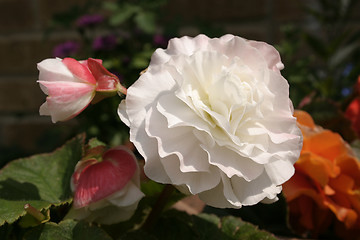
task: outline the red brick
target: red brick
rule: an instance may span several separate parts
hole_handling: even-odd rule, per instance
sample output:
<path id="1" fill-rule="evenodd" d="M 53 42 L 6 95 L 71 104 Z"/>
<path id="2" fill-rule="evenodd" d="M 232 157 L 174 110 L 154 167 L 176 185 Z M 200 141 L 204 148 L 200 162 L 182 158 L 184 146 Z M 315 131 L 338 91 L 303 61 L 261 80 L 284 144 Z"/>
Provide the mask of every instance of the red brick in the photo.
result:
<path id="1" fill-rule="evenodd" d="M 273 4 L 273 15 L 274 19 L 278 21 L 283 22 L 295 21 L 303 18 L 305 13 L 304 10 L 304 5 L 312 1 L 310 0 L 297 1 L 279 0 L 275 0 Z"/>
<path id="2" fill-rule="evenodd" d="M 81 7 L 85 5 L 88 0 L 39 0 L 39 7 L 41 16 L 40 17 L 41 22 L 45 28 L 46 27 L 47 27 L 55 14 L 63 13 L 69 11 L 72 7 L 77 6 Z"/>
<path id="3" fill-rule="evenodd" d="M 214 21 L 234 21 L 246 19 L 251 18 L 257 18 L 262 17 L 266 15 L 266 6 L 267 0 L 240 1 L 238 0 L 226 0 L 222 1 L 216 0 L 171 0 L 165 8 L 165 12 L 166 16 L 165 19 L 169 20 L 171 18 L 178 16 L 191 21 L 197 20 Z"/>
<path id="4" fill-rule="evenodd" d="M 227 24 L 224 28 L 225 32 L 240 36 L 241 37 L 248 39 L 262 41 L 268 41 L 268 38 L 267 25 L 261 22 L 260 23 L 246 24 Z"/>
<path id="5" fill-rule="evenodd" d="M 2 142 L 0 143 L 4 148 L 14 146 L 25 152 L 38 152 L 51 151 L 55 148 L 61 145 L 69 138 L 74 126 L 74 122 L 68 122 L 52 124 L 49 118 L 36 116 L 32 117 L 25 117 L 19 118 L 15 117 L 3 118 L 0 119 L 0 130 Z"/>
<path id="6" fill-rule="evenodd" d="M 33 4 L 34 1 L 30 0 L 0 0 L 0 32 L 12 32 L 22 30 L 31 29 L 35 27 L 35 20 Z"/>
<path id="7" fill-rule="evenodd" d="M 31 113 L 38 114 L 38 110 L 41 104 L 45 101 L 46 96 L 41 90 L 36 82 L 37 76 L 32 77 L 20 78 L 0 78 L 0 114 L 8 113 Z"/>
<path id="8" fill-rule="evenodd" d="M 5 40 L 0 40 L 0 56 L 2 56 L 0 59 L 0 73 L 4 75 L 17 74 L 37 74 L 36 64 L 42 60 L 46 58 L 52 57 L 52 53 L 54 46 L 65 40 L 54 40 L 50 39 L 44 40 L 40 37 L 42 36 L 28 38 L 25 34 L 24 37 Z"/>
<path id="9" fill-rule="evenodd" d="M 360 1 L 354 1 L 354 5 L 350 11 L 351 15 L 350 14 L 350 19 L 354 20 L 355 22 L 356 20 L 359 25 L 360 23 Z"/>

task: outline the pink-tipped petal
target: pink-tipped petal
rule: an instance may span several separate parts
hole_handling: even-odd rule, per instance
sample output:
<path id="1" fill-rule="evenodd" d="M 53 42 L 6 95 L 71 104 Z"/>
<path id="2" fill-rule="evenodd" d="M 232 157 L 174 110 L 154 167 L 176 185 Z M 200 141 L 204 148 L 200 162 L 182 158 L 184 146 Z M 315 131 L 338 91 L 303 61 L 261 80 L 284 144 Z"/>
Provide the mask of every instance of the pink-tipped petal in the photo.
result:
<path id="1" fill-rule="evenodd" d="M 78 61 L 72 58 L 64 58 L 62 61 L 62 62 L 69 70 L 73 75 L 82 80 L 85 82 L 91 83 L 92 84 L 96 84 L 96 81 L 94 77 L 86 66 L 82 64 Z"/>
<path id="2" fill-rule="evenodd" d="M 103 66 L 100 62 L 95 59 L 89 58 L 87 61 L 88 66 L 91 72 L 95 78 L 97 82 L 97 86 L 96 91 L 116 91 L 117 87 L 120 83 L 120 82 L 117 76 L 111 73 L 105 68 Z"/>
<path id="3" fill-rule="evenodd" d="M 81 82 L 80 79 L 74 78 L 74 76 L 73 75 L 62 61 L 62 59 L 58 58 L 49 58 L 51 59 L 46 59 L 37 64 L 37 67 L 39 71 L 39 80 L 44 81 L 62 81 L 77 82 Z"/>
<path id="4" fill-rule="evenodd" d="M 71 181 L 71 190 L 74 192 L 78 183 L 79 179 L 81 175 L 81 172 L 86 168 L 93 164 L 99 163 L 98 162 L 98 160 L 97 160 L 93 158 L 90 159 L 82 160 L 78 162 L 75 168 L 75 170 L 72 176 Z"/>
<path id="5" fill-rule="evenodd" d="M 82 168 L 80 174 L 76 175 L 77 181 L 75 185 L 74 208 L 80 208 L 88 205 L 91 203 L 96 202 L 109 196 L 125 187 L 135 174 L 137 167 L 136 159 L 132 152 L 123 147 L 119 147 L 117 148 L 111 149 L 104 153 L 102 162 L 91 164 L 88 167 Z"/>
<path id="6" fill-rule="evenodd" d="M 48 96 L 45 103 L 40 107 L 40 115 L 50 115 L 54 123 L 58 121 L 62 121 L 67 120 L 77 115 L 86 108 L 93 98 L 95 94 L 94 85 L 75 82 L 58 82 L 38 81 L 40 84 L 43 90 Z"/>

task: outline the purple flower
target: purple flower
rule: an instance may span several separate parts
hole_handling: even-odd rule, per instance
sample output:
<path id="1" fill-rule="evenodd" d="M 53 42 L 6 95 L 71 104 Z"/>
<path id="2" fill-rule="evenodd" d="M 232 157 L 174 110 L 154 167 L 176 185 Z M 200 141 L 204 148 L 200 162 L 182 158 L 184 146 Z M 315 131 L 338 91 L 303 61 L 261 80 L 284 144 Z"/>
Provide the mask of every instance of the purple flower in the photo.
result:
<path id="1" fill-rule="evenodd" d="M 155 34 L 153 37 L 153 42 L 155 46 L 164 47 L 164 49 L 167 45 L 169 39 L 168 39 L 162 35 L 160 34 Z"/>
<path id="2" fill-rule="evenodd" d="M 94 50 L 111 50 L 115 48 L 117 44 L 117 39 L 115 35 L 107 35 L 105 36 L 101 36 L 94 39 L 93 44 L 92 46 Z"/>
<path id="3" fill-rule="evenodd" d="M 66 41 L 68 42 L 61 43 L 54 47 L 53 52 L 53 56 L 56 57 L 64 58 L 65 57 L 71 56 L 77 53 L 80 48 L 80 44 L 74 41 Z"/>
<path id="4" fill-rule="evenodd" d="M 92 27 L 99 23 L 103 22 L 104 18 L 102 15 L 94 14 L 92 15 L 84 15 L 78 18 L 76 22 L 76 25 L 81 28 L 90 27 Z"/>

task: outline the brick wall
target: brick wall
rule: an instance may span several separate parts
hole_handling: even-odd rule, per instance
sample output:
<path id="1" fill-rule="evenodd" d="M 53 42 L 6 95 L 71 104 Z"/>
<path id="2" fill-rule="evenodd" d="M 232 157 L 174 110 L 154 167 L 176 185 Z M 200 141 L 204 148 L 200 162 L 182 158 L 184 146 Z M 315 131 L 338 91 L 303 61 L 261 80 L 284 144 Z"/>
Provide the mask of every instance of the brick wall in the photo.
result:
<path id="1" fill-rule="evenodd" d="M 189 33 L 196 34 L 197 30 L 192 28 L 191 22 L 198 20 L 203 20 L 209 22 L 222 29 L 226 32 L 236 34 L 249 39 L 260 40 L 271 43 L 275 42 L 278 37 L 280 25 L 287 22 L 301 23 L 303 21 L 300 1 L 272 0 L 254 0 L 250 1 L 232 0 L 218 1 L 220 0 L 172 0 L 168 8 L 169 17 L 181 12 L 185 22 L 190 22 L 189 26 L 184 26 L 184 34 Z M 303 2 L 311 2 L 311 0 L 304 0 Z"/>
<path id="2" fill-rule="evenodd" d="M 53 14 L 63 11 L 76 4 L 84 4 L 87 0 L 0 0 L 0 7 L 0 137 L 0 155 L 4 158 L 17 157 L 21 151 L 28 153 L 46 150 L 54 146 L 50 144 L 44 144 L 43 133 L 47 131 L 53 131 L 58 140 L 56 144 L 66 138 L 66 123 L 52 124 L 49 118 L 38 116 L 38 109 L 46 97 L 38 87 L 36 63 L 47 57 L 51 57 L 52 48 L 57 44 L 65 40 L 75 38 L 76 34 L 70 31 L 58 32 L 45 40 L 43 34 L 46 27 Z M 305 24 L 299 1 L 277 0 L 254 0 L 250 1 L 234 0 L 170 0 L 164 11 L 162 18 L 164 22 L 180 14 L 184 22 L 180 34 L 188 34 L 193 35 L 199 33 L 192 23 L 199 20 L 211 23 L 227 32 L 242 36 L 251 39 L 261 40 L 276 44 L 280 37 L 279 27 L 284 23 L 293 22 L 299 24 Z M 311 3 L 311 0 L 301 1 Z M 360 20 L 357 16 L 356 21 Z"/>
<path id="3" fill-rule="evenodd" d="M 45 40 L 44 36 L 44 32 L 52 15 L 58 12 L 63 11 L 75 4 L 81 4 L 87 0 L 0 0 L 0 7 L 0 124 L 0 167 L 3 161 L 40 151 L 47 151 L 58 145 L 60 141 L 65 140 L 67 135 L 66 124 L 59 124 L 53 125 L 49 118 L 39 116 L 38 111 L 39 107 L 45 99 L 44 95 L 36 82 L 38 71 L 37 73 L 36 63 L 48 57 L 51 57 L 53 47 L 57 44 L 67 39 L 75 37 L 75 33 L 69 32 L 57 33 Z M 57 136 L 56 140 L 48 142 L 44 138 L 44 132 L 49 132 L 53 136 Z"/>

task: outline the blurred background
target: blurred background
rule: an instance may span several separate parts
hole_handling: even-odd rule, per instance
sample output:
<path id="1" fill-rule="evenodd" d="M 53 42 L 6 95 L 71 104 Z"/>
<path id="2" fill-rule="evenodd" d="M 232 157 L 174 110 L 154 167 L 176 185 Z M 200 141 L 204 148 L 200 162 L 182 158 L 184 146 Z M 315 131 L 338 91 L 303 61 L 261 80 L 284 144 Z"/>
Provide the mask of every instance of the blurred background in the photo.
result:
<path id="1" fill-rule="evenodd" d="M 89 137 L 96 136 L 111 145 L 121 144 L 126 138 L 127 130 L 116 117 L 116 107 L 120 99 L 109 99 L 89 108 L 76 119 L 68 122 L 52 124 L 49 117 L 39 116 L 38 109 L 46 98 L 36 82 L 38 75 L 36 64 L 45 58 L 70 56 L 79 60 L 91 57 L 104 59 L 104 66 L 116 73 L 127 87 L 138 78 L 139 72 L 146 68 L 152 53 L 158 47 L 166 48 L 168 38 L 185 35 L 194 36 L 201 33 L 214 37 L 229 33 L 249 39 L 268 42 L 273 45 L 280 51 L 285 67 L 283 74 L 290 82 L 290 95 L 296 107 L 312 112 L 316 121 L 340 132 L 346 140 L 351 140 L 354 136 L 348 128 L 349 124 L 340 113 L 356 93 L 353 87 L 360 72 L 359 50 L 360 28 L 360 1 L 344 0 L 254 0 L 250 1 L 232 0 L 130 0 L 126 1 L 80 0 L 0 0 L 0 167 L 13 159 L 41 152 L 51 151 L 79 132 L 86 131 Z"/>

